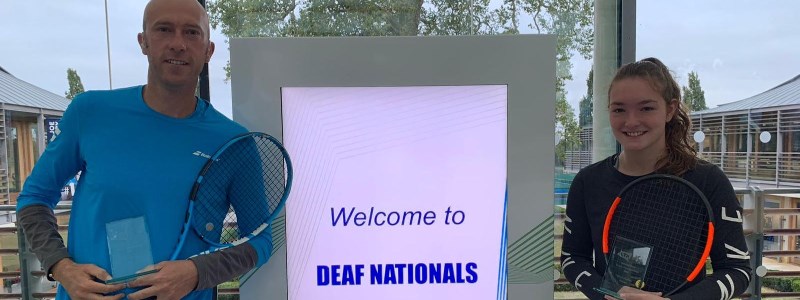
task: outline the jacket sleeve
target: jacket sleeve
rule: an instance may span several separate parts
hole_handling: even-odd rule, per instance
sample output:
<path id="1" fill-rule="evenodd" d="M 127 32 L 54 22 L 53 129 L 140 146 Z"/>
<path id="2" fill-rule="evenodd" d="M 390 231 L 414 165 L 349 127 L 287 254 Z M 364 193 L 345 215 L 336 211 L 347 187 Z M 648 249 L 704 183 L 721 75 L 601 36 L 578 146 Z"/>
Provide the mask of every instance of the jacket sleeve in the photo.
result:
<path id="1" fill-rule="evenodd" d="M 599 286 L 602 281 L 602 277 L 594 267 L 592 238 L 585 206 L 584 192 L 584 172 L 580 172 L 573 181 L 569 191 L 565 217 L 561 258 L 561 268 L 564 275 L 570 283 L 591 299 L 603 299 L 603 295 L 593 290 L 593 288 Z"/>
<path id="2" fill-rule="evenodd" d="M 712 207 L 715 218 L 715 233 L 710 256 L 714 273 L 695 285 L 679 293 L 668 297 L 673 300 L 690 299 L 730 299 L 741 294 L 748 288 L 751 277 L 750 256 L 743 233 L 742 222 L 743 218 L 742 210 L 730 182 L 721 170 L 717 167 L 713 167 L 708 175 L 710 186 L 705 192 Z"/>
<path id="3" fill-rule="evenodd" d="M 198 282 L 195 290 L 201 290 L 214 287 L 220 284 L 230 280 L 245 273 L 256 266 L 258 259 L 258 255 L 254 246 L 249 243 L 244 243 L 239 245 L 209 254 L 189 258 L 195 265 L 198 271 Z"/>

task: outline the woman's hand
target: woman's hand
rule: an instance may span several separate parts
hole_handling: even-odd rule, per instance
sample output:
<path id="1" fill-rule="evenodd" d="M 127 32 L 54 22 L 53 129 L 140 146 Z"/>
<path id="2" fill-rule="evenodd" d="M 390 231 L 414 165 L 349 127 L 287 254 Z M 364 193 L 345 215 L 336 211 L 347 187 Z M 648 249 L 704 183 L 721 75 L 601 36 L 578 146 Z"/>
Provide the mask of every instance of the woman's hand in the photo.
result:
<path id="1" fill-rule="evenodd" d="M 644 291 L 630 287 L 624 286 L 626 287 L 621 288 L 618 292 L 622 299 L 627 300 L 648 300 L 665 299 L 669 299 L 661 297 L 662 293 L 660 292 L 650 292 Z M 608 300 L 617 300 L 609 296 L 606 296 L 605 299 Z"/>

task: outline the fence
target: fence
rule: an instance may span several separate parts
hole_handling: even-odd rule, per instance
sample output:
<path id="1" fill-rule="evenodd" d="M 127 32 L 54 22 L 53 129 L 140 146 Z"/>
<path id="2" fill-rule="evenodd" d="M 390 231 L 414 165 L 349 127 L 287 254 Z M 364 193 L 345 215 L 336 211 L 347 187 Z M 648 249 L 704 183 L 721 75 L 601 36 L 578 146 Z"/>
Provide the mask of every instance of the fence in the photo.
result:
<path id="1" fill-rule="evenodd" d="M 736 193 L 740 198 L 744 210 L 743 223 L 748 244 L 751 254 L 751 264 L 754 271 L 761 265 L 763 257 L 800 257 L 800 250 L 783 249 L 773 250 L 764 250 L 764 237 L 800 236 L 800 228 L 764 228 L 765 216 L 800 216 L 800 208 L 764 208 L 765 195 L 769 194 L 776 195 L 800 193 L 800 188 L 786 188 L 764 189 L 754 186 L 747 189 L 737 189 Z M 35 256 L 27 249 L 24 239 L 16 227 L 0 227 L 0 259 L 18 259 L 19 265 L 19 270 L 0 270 L 0 279 L 2 279 L 2 291 L 0 299 L 50 299 L 55 297 L 54 285 L 47 280 Z M 755 299 L 789 297 L 800 297 L 800 291 L 786 292 L 762 292 L 763 278 L 800 277 L 800 271 L 790 271 L 768 270 L 760 276 L 751 276 L 751 284 L 747 292 L 741 298 Z M 227 287 L 218 289 L 218 295 L 238 295 L 239 291 L 238 287 L 233 288 Z M 0 213 L 11 213 L 16 209 L 13 205 L 0 205 Z M 557 212 L 556 222 L 563 222 L 563 212 Z M 68 205 L 58 205 L 56 210 L 67 210 L 72 208 Z M 570 284 L 562 278 L 555 281 L 557 285 Z M 555 232 L 553 236 L 557 239 L 562 239 L 562 232 Z M 558 199 L 564 199 L 564 193 L 558 193 L 554 196 Z M 59 226 L 59 231 L 66 231 L 67 226 Z M 556 264 L 559 258 L 553 257 Z M 16 247 L 6 247 L 12 244 Z"/>

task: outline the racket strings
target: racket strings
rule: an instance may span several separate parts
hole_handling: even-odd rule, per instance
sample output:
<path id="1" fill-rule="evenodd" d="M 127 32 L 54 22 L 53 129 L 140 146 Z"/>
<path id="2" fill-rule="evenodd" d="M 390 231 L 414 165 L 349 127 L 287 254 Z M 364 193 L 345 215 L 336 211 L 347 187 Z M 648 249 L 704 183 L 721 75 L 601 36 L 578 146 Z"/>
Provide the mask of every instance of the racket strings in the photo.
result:
<path id="1" fill-rule="evenodd" d="M 609 236 L 621 236 L 653 247 L 645 278 L 646 289 L 665 292 L 671 291 L 685 282 L 687 277 L 699 261 L 706 242 L 708 215 L 703 199 L 690 187 L 677 181 L 660 178 L 643 181 L 631 187 L 621 195 L 621 201 L 612 220 Z"/>
<path id="2" fill-rule="evenodd" d="M 286 184 L 285 171 L 285 159 L 282 150 L 274 143 L 268 139 L 264 138 L 259 140 L 260 145 L 258 149 L 265 149 L 265 151 L 260 151 L 261 160 L 264 164 L 262 173 L 263 179 L 266 184 L 265 195 L 268 202 L 270 212 L 274 211 L 278 208 L 281 198 L 285 191 Z"/>
<path id="3" fill-rule="evenodd" d="M 195 195 L 195 214 L 192 224 L 196 232 L 205 240 L 213 244 L 229 244 L 246 236 L 266 221 L 279 205 L 285 189 L 285 163 L 282 149 L 269 139 L 260 135 L 252 135 L 235 142 L 222 151 L 207 168 Z"/>

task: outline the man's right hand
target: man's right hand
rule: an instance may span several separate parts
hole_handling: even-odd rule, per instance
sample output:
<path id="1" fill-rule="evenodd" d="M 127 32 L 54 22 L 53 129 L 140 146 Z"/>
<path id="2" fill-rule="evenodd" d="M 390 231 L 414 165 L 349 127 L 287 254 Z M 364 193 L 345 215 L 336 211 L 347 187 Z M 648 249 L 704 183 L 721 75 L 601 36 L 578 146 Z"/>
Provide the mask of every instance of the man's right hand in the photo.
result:
<path id="1" fill-rule="evenodd" d="M 85 299 L 90 300 L 98 299 L 109 300 L 117 300 L 125 297 L 122 293 L 110 296 L 103 296 L 106 294 L 118 291 L 126 287 L 124 284 L 109 285 L 97 281 L 111 279 L 111 277 L 104 269 L 92 264 L 77 264 L 69 258 L 64 258 L 56 263 L 51 269 L 52 277 L 58 281 L 65 289 L 72 299 L 81 300 Z"/>

